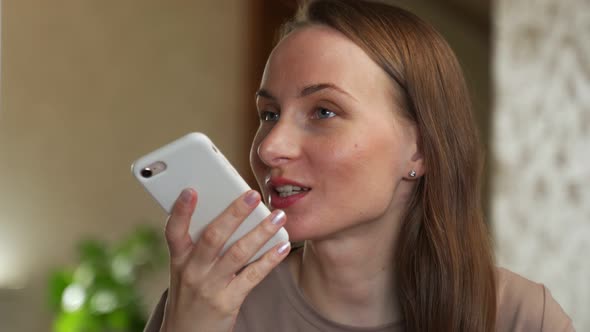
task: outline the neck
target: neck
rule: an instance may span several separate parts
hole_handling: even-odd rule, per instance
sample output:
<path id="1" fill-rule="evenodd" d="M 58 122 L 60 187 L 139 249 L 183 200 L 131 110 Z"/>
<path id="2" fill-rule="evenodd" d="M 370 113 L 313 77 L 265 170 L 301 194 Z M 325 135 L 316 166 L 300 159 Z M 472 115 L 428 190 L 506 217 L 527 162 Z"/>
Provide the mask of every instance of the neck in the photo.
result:
<path id="1" fill-rule="evenodd" d="M 396 238 L 393 234 L 397 235 L 397 223 L 389 221 L 384 226 L 383 222 L 368 223 L 333 237 L 327 239 L 307 241 L 303 250 L 293 257 L 292 270 L 301 289 L 312 306 L 328 319 L 346 325 L 364 327 L 384 325 L 400 319 L 393 265 Z"/>

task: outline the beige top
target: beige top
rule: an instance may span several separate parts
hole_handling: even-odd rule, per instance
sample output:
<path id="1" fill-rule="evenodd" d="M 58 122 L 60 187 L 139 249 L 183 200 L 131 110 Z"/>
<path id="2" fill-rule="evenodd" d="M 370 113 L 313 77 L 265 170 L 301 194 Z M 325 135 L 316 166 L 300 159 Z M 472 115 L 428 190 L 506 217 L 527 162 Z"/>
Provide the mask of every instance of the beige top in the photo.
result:
<path id="1" fill-rule="evenodd" d="M 235 332 L 255 332 L 273 331 L 292 332 L 299 331 L 306 332 L 319 331 L 382 332 L 405 332 L 405 327 L 403 321 L 396 322 L 382 326 L 371 328 L 361 328 L 342 325 L 325 318 L 306 302 L 305 298 L 293 279 L 287 264 L 283 262 L 268 275 L 248 296 L 242 306 L 236 322 Z M 505 269 L 498 268 L 498 310 L 496 331 L 545 331 L 549 332 L 575 331 L 571 320 L 551 295 L 547 288 L 540 284 L 535 283 Z M 165 292 L 156 307 L 145 328 L 144 332 L 158 332 L 161 325 L 166 299 L 167 292 Z"/>

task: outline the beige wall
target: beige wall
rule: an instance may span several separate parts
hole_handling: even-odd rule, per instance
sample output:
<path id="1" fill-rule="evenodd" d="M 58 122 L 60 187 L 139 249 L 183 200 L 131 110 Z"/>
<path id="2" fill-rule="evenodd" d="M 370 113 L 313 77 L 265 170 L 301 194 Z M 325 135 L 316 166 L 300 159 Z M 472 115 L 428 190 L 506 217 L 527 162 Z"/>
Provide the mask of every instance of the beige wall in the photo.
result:
<path id="1" fill-rule="evenodd" d="M 249 114 L 244 106 L 244 85 L 246 69 L 246 2 L 240 0 L 176 1 L 4 0 L 2 4 L 2 108 L 0 116 L 0 288 L 24 286 L 20 291 L 0 290 L 0 331 L 49 331 L 49 314 L 45 306 L 46 271 L 52 266 L 74 261 L 74 244 L 85 235 L 111 240 L 116 240 L 140 223 L 163 226 L 164 215 L 132 179 L 129 166 L 134 159 L 161 144 L 192 130 L 204 130 L 242 171 L 246 170 L 245 148 L 248 134 L 241 125 Z M 159 292 L 163 286 L 161 280 L 154 290 Z"/>

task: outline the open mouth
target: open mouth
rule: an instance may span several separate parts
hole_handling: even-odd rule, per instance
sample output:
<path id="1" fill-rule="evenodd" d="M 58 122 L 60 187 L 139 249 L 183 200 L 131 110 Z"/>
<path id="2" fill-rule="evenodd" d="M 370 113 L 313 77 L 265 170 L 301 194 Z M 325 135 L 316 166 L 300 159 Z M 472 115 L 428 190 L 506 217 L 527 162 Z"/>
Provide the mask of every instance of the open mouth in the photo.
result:
<path id="1" fill-rule="evenodd" d="M 302 193 L 307 192 L 311 189 L 306 187 L 301 187 L 293 185 L 279 185 L 281 186 L 276 186 L 273 188 L 280 198 L 281 197 L 287 197 L 298 194 Z"/>

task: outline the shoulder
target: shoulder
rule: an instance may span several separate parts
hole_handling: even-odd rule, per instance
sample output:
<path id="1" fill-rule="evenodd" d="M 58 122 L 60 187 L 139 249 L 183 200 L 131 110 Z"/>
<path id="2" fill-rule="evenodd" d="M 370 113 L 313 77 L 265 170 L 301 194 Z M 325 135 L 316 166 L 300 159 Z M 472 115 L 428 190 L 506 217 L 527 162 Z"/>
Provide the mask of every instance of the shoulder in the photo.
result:
<path id="1" fill-rule="evenodd" d="M 497 316 L 497 331 L 574 331 L 572 321 L 555 300 L 549 291 L 544 285 L 534 282 L 504 268 L 497 268 L 497 303 L 498 307 Z"/>
<path id="2" fill-rule="evenodd" d="M 158 302 L 156 306 L 149 317 L 145 327 L 144 328 L 143 332 L 159 332 L 162 324 L 164 312 L 167 300 L 168 290 L 167 288 L 163 293 Z"/>

